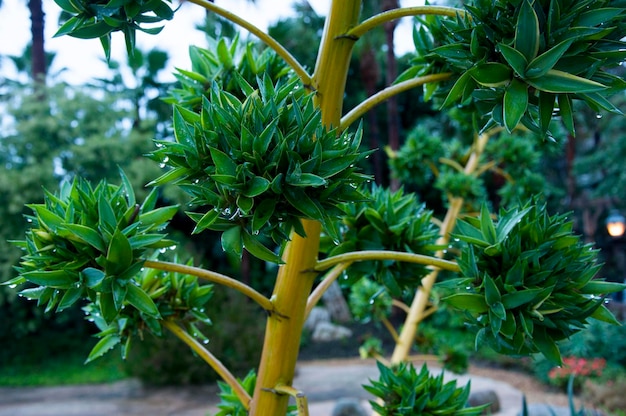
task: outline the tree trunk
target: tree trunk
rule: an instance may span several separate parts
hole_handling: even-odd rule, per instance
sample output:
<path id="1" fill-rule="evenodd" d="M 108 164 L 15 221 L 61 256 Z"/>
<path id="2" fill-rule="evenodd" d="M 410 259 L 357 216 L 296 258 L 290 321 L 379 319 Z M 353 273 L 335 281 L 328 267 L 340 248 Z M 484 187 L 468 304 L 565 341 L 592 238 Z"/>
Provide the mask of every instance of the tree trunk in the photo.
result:
<path id="1" fill-rule="evenodd" d="M 46 59 L 44 44 L 44 16 L 42 0 L 29 0 L 28 4 L 31 16 L 31 34 L 32 38 L 31 55 L 31 75 L 34 82 L 38 83 L 45 84 L 47 70 Z"/>

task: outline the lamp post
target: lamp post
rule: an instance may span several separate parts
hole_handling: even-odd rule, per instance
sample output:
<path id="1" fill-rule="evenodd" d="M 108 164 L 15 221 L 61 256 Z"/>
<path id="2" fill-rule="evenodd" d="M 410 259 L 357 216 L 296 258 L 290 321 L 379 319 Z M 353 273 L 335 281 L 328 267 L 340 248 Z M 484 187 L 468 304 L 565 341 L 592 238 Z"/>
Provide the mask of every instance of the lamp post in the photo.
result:
<path id="1" fill-rule="evenodd" d="M 617 240 L 619 240 L 623 237 L 626 230 L 626 219 L 618 210 L 612 209 L 606 219 L 606 225 L 607 231 L 614 241 L 612 245 L 612 254 L 617 266 L 617 272 L 623 277 L 625 260 L 623 251 L 620 248 Z M 614 293 L 614 300 L 618 302 L 624 302 L 624 291 Z M 619 280 L 624 281 L 624 280 L 621 276 Z"/>
<path id="2" fill-rule="evenodd" d="M 618 238 L 623 236 L 626 229 L 626 218 L 616 210 L 611 210 L 606 220 L 606 224 L 607 230 L 610 236 L 614 238 Z"/>

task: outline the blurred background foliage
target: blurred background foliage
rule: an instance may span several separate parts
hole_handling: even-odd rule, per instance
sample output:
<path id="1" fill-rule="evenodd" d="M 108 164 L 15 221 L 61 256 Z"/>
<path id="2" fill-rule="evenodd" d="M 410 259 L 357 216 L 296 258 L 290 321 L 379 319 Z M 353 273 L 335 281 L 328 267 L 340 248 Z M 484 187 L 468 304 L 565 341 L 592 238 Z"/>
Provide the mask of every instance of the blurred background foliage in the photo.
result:
<path id="1" fill-rule="evenodd" d="M 472 141 L 468 122 L 460 112 L 441 113 L 424 100 L 421 90 L 412 90 L 369 112 L 364 121 L 364 148 L 378 149 L 362 168 L 376 178 L 377 185 L 414 193 L 438 218 L 444 212 L 448 200 L 446 192 L 466 198 L 466 211 L 474 212 L 486 201 L 493 211 L 539 194 L 553 212 L 570 212 L 577 231 L 587 241 L 596 241 L 606 255 L 605 277 L 612 281 L 620 270 L 608 256 L 613 245 L 602 224 L 610 208 L 626 209 L 626 135 L 626 120 L 620 116 L 595 114 L 585 109 L 576 109 L 577 133 L 575 137 L 555 125 L 555 141 L 546 141 L 522 134 L 503 134 L 490 142 L 484 157 L 492 161 L 483 175 L 469 177 L 459 172 L 455 165 L 463 164 Z M 142 186 L 159 175 L 159 164 L 142 156 L 153 149 L 153 140 L 167 139 L 171 134 L 171 107 L 161 100 L 173 86 L 158 80 L 168 58 L 165 50 L 139 51 L 128 62 L 109 62 L 110 77 L 82 85 L 68 85 L 45 71 L 54 56 L 46 51 L 39 36 L 33 32 L 33 41 L 21 56 L 3 59 L 3 65 L 12 65 L 21 73 L 20 80 L 0 79 L 0 231 L 0 281 L 9 280 L 21 253 L 7 242 L 22 238 L 25 228 L 24 203 L 41 203 L 42 187 L 55 192 L 60 182 L 78 175 L 91 180 L 106 178 L 116 183 L 120 166 L 135 186 L 139 198 L 148 191 Z M 33 363 L 38 359 L 30 334 L 46 332 L 52 340 L 56 331 L 67 331 L 77 346 L 96 343 L 81 318 L 80 306 L 62 315 L 45 315 L 42 310 L 18 296 L 12 287 L 0 286 L 0 345 L 12 345 L 0 353 L 0 384 L 10 383 L 5 374 L 15 370 L 15 354 L 27 344 Z M 263 330 L 263 315 L 230 293 L 216 293 L 209 316 L 222 325 L 207 329 L 213 352 L 243 375 L 257 359 L 255 350 Z M 359 42 L 351 63 L 345 106 L 346 110 L 389 84 L 409 66 L 411 56 L 393 56 L 393 25 L 386 25 Z M 240 278 L 269 296 L 268 264 L 245 255 L 241 261 L 223 254 L 218 238 L 210 232 L 190 236 L 194 225 L 182 212 L 170 223 L 169 236 L 180 241 L 178 249 L 205 267 Z M 157 384 L 203 382 L 214 377 L 208 369 L 199 374 L 190 357 L 171 363 L 169 351 L 180 351 L 179 344 L 167 339 L 137 347 L 133 353 L 147 357 L 148 367 L 113 362 L 103 376 L 131 374 Z M 295 3 L 296 16 L 276 22 L 268 31 L 308 68 L 313 68 L 319 42 L 324 21 L 304 0 Z M 210 36 L 236 36 L 232 26 L 208 14 L 200 28 Z M 162 188 L 161 203 L 186 205 L 188 201 L 181 191 L 166 187 Z M 399 5 L 397 1 L 364 1 L 364 16 Z M 423 351 L 438 350 L 425 327 Z M 613 97 L 614 106 L 624 109 L 626 98 L 623 94 Z M 147 368 L 160 368 L 158 379 Z M 452 322 L 448 316 L 433 323 Z M 248 340 L 244 343 L 233 343 L 234 338 Z M 236 337 L 244 331 L 251 337 Z M 31 80 L 22 82 L 25 73 Z M 623 66 L 617 75 L 624 76 Z"/>

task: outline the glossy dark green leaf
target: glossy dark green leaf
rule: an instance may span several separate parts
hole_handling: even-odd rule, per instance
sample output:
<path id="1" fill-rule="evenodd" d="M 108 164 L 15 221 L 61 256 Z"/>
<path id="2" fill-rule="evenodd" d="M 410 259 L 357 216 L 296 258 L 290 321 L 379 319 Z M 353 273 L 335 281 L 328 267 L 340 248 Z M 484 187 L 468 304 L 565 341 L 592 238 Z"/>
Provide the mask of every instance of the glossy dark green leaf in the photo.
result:
<path id="1" fill-rule="evenodd" d="M 547 51 L 538 56 L 529 63 L 525 73 L 526 78 L 533 78 L 540 77 L 544 75 L 555 66 L 558 61 L 565 53 L 574 40 L 565 40 Z"/>
<path id="2" fill-rule="evenodd" d="M 130 304 L 136 308 L 141 312 L 147 315 L 156 319 L 160 319 L 161 315 L 156 305 L 149 295 L 140 287 L 131 283 L 127 285 L 127 290 L 126 299 Z"/>
<path id="3" fill-rule="evenodd" d="M 219 175 L 226 175 L 234 177 L 236 176 L 236 172 L 237 166 L 233 160 L 227 155 L 223 152 L 215 148 L 210 148 L 210 153 L 216 168 L 216 173 Z"/>
<path id="4" fill-rule="evenodd" d="M 99 225 L 109 232 L 113 232 L 117 225 L 117 219 L 112 207 L 110 203 L 105 196 L 101 195 L 98 200 L 98 207 Z"/>
<path id="5" fill-rule="evenodd" d="M 154 180 L 149 182 L 147 186 L 158 186 L 163 185 L 169 183 L 176 183 L 180 179 L 189 174 L 189 169 L 182 167 L 176 167 L 176 168 L 169 170 L 165 173 Z"/>
<path id="6" fill-rule="evenodd" d="M 560 352 L 555 342 L 547 333 L 545 327 L 535 327 L 533 335 L 533 341 L 538 350 L 549 360 L 558 365 L 562 365 L 562 361 Z"/>
<path id="7" fill-rule="evenodd" d="M 465 293 L 459 293 L 443 298 L 442 301 L 458 309 L 465 310 L 471 313 L 484 313 L 488 311 L 488 306 L 483 296 L 477 294 Z"/>
<path id="8" fill-rule="evenodd" d="M 626 284 L 597 280 L 592 280 L 580 289 L 580 292 L 584 294 L 604 295 L 621 291 L 626 290 Z"/>
<path id="9" fill-rule="evenodd" d="M 107 260 L 108 264 L 107 271 L 110 269 L 111 273 L 118 273 L 124 270 L 130 266 L 133 260 L 133 254 L 131 245 L 127 237 L 118 230 L 113 235 L 109 244 L 107 255 Z"/>
<path id="10" fill-rule="evenodd" d="M 221 240 L 221 244 L 223 249 L 226 253 L 230 253 L 235 254 L 240 257 L 242 253 L 243 245 L 243 240 L 241 234 L 241 228 L 238 226 L 233 226 L 222 233 Z"/>
<path id="11" fill-rule="evenodd" d="M 55 288 L 60 288 L 62 289 L 72 287 L 76 280 L 75 276 L 72 275 L 63 270 L 54 270 L 52 271 L 33 271 L 22 273 L 21 276 L 30 282 L 41 286 L 45 286 Z"/>
<path id="12" fill-rule="evenodd" d="M 516 49 L 525 57 L 527 61 L 532 61 L 537 55 L 540 45 L 540 32 L 539 21 L 536 12 L 531 4 L 530 0 L 522 0 L 521 8 L 519 13 L 516 27 L 514 44 Z"/>
<path id="13" fill-rule="evenodd" d="M 83 291 L 83 287 L 72 287 L 67 289 L 63 295 L 57 306 L 57 312 L 60 312 L 75 304 L 82 297 Z"/>
<path id="14" fill-rule="evenodd" d="M 468 83 L 473 82 L 471 74 L 468 70 L 462 74 L 457 80 L 451 89 L 443 103 L 441 108 L 445 108 L 450 106 L 459 101 L 467 87 Z"/>
<path id="15" fill-rule="evenodd" d="M 95 359 L 100 357 L 120 343 L 122 341 L 118 335 L 111 334 L 102 338 L 94 347 L 91 351 L 85 363 L 91 362 Z"/>
<path id="16" fill-rule="evenodd" d="M 270 185 L 270 181 L 260 176 L 256 176 L 246 183 L 246 187 L 242 194 L 247 197 L 255 197 L 262 194 L 269 189 Z"/>
<path id="17" fill-rule="evenodd" d="M 592 27 L 601 25 L 605 24 L 615 17 L 624 12 L 624 8 L 612 7 L 603 8 L 593 9 L 581 14 L 576 22 L 576 26 L 587 27 Z"/>
<path id="18" fill-rule="evenodd" d="M 541 91 L 539 94 L 539 108 L 540 126 L 543 131 L 547 132 L 550 124 L 553 117 L 556 98 L 556 95 L 554 94 Z"/>
<path id="19" fill-rule="evenodd" d="M 524 55 L 519 51 L 514 48 L 503 43 L 498 44 L 498 48 L 500 52 L 507 62 L 516 73 L 519 77 L 524 77 L 528 61 Z"/>
<path id="20" fill-rule="evenodd" d="M 491 215 L 485 204 L 483 204 L 481 208 L 480 219 L 480 225 L 482 233 L 484 237 L 485 241 L 491 245 L 497 243 L 497 239 L 496 230 L 492 220 Z"/>
<path id="21" fill-rule="evenodd" d="M 535 299 L 540 295 L 543 290 L 541 287 L 536 289 L 526 289 L 515 292 L 509 293 L 502 295 L 502 303 L 507 310 L 519 307 L 537 300 Z"/>
<path id="22" fill-rule="evenodd" d="M 243 245 L 248 252 L 254 256 L 262 260 L 278 264 L 282 263 L 281 258 L 272 251 L 259 242 L 256 236 L 252 236 L 244 229 L 241 235 L 243 241 Z"/>
<path id="23" fill-rule="evenodd" d="M 112 29 L 106 22 L 102 21 L 97 22 L 92 20 L 92 21 L 85 22 L 73 30 L 67 35 L 74 37 L 82 39 L 92 39 L 99 38 L 106 35 L 110 33 Z"/>
<path id="24" fill-rule="evenodd" d="M 111 287 L 112 289 L 112 294 L 115 310 L 120 311 L 124 304 L 128 291 L 128 286 L 122 283 L 118 280 L 114 280 Z"/>
<path id="25" fill-rule="evenodd" d="M 316 187 L 325 185 L 328 182 L 323 178 L 314 174 L 308 173 L 301 173 L 296 180 L 290 181 L 288 178 L 287 182 L 293 186 L 304 187 Z"/>
<path id="26" fill-rule="evenodd" d="M 601 321 L 606 322 L 613 325 L 622 325 L 622 323 L 614 316 L 612 312 L 603 305 L 601 305 L 591 314 L 591 318 Z"/>
<path id="27" fill-rule="evenodd" d="M 259 231 L 266 224 L 269 219 L 273 214 L 276 206 L 276 199 L 272 199 L 268 198 L 263 200 L 257 207 L 254 211 L 252 222 L 252 231 L 255 232 Z"/>
<path id="28" fill-rule="evenodd" d="M 524 83 L 516 79 L 513 79 L 505 91 L 503 105 L 503 117 L 505 126 L 508 132 L 512 132 L 516 128 L 527 109 L 529 100 L 528 93 L 528 86 Z"/>
<path id="29" fill-rule="evenodd" d="M 511 68 L 503 64 L 491 62 L 478 65 L 469 71 L 473 79 L 480 85 L 488 87 L 499 87 L 505 85 L 511 81 L 513 74 Z"/>
<path id="30" fill-rule="evenodd" d="M 102 318 L 104 319 L 106 323 L 110 323 L 114 321 L 114 320 L 118 314 L 118 310 L 116 309 L 114 300 L 112 292 L 100 292 L 99 295 L 98 301 Z"/>
<path id="31" fill-rule="evenodd" d="M 168 206 L 159 208 L 143 213 L 139 215 L 139 220 L 142 224 L 147 226 L 150 225 L 154 226 L 161 225 L 171 220 L 174 215 L 178 212 L 179 208 L 178 206 Z"/>
<path id="32" fill-rule="evenodd" d="M 219 216 L 219 212 L 216 210 L 210 210 L 201 217 L 197 222 L 195 227 L 192 232 L 192 234 L 196 234 L 201 232 L 208 228 L 216 221 Z"/>
<path id="33" fill-rule="evenodd" d="M 106 252 L 105 242 L 97 231 L 89 227 L 77 224 L 67 224 L 63 227 L 83 241 L 88 244 L 95 248 L 102 253 Z"/>
<path id="34" fill-rule="evenodd" d="M 93 288 L 99 285 L 103 281 L 106 276 L 104 272 L 98 269 L 93 268 L 89 267 L 82 270 L 81 275 L 83 281 L 86 286 L 90 288 Z"/>
<path id="35" fill-rule="evenodd" d="M 485 294 L 485 298 L 487 303 L 490 307 L 501 302 L 501 295 L 499 290 L 497 286 L 494 281 L 494 279 L 489 276 L 485 276 L 483 279 L 483 282 Z"/>
<path id="36" fill-rule="evenodd" d="M 539 90 L 552 93 L 587 93 L 600 91 L 606 89 L 606 86 L 594 81 L 571 74 L 562 71 L 551 69 L 542 76 L 538 78 L 526 79 L 527 83 Z"/>
<path id="37" fill-rule="evenodd" d="M 254 199 L 252 198 L 247 197 L 243 195 L 239 195 L 236 200 L 236 204 L 239 210 L 245 214 L 249 214 L 252 209 L 254 205 Z"/>

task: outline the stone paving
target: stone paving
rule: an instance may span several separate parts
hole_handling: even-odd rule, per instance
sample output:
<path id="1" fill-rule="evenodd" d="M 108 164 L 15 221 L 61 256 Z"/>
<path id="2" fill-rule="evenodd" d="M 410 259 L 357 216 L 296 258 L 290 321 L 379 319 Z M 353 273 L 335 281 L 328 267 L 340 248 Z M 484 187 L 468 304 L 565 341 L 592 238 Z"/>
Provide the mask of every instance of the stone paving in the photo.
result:
<path id="1" fill-rule="evenodd" d="M 164 416 L 205 416 L 216 412 L 217 390 L 215 386 L 180 388 L 144 388 L 138 381 L 126 380 L 110 384 L 78 386 L 35 388 L 0 388 L 0 416 L 133 416 L 137 415 Z M 360 400 L 365 407 L 371 396 L 360 386 L 370 380 L 378 377 L 378 371 L 372 362 L 347 361 L 343 363 L 334 361 L 328 363 L 320 362 L 300 364 L 293 386 L 306 393 L 310 406 L 310 416 L 330 416 L 337 400 L 343 398 L 352 398 Z M 517 416 L 521 408 L 522 393 L 506 383 L 485 377 L 464 375 L 456 376 L 459 386 L 463 386 L 471 379 L 472 392 L 488 390 L 494 390 L 499 397 L 501 411 L 492 416 Z M 531 415 L 539 416 L 542 409 L 536 408 Z M 560 409 L 556 409 L 558 415 L 569 415 Z M 446 378 L 452 377 L 446 374 Z"/>

